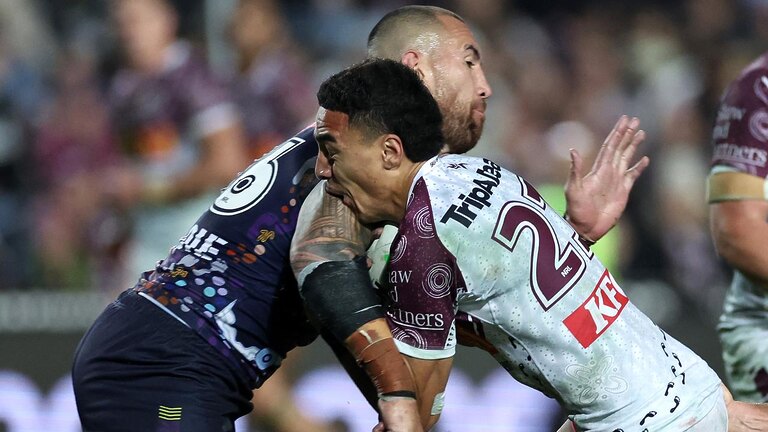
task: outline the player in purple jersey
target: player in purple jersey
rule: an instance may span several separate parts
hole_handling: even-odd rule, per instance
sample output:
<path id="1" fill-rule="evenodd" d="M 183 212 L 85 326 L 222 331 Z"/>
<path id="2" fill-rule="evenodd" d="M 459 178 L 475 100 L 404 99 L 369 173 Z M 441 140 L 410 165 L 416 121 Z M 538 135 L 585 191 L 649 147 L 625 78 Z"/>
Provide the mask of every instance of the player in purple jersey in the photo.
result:
<path id="1" fill-rule="evenodd" d="M 718 327 L 728 383 L 735 397 L 756 402 L 768 402 L 768 320 L 768 204 L 768 96 L 768 54 L 763 54 L 743 70 L 740 76 L 730 84 L 721 101 L 713 134 L 714 149 L 708 187 L 711 232 L 718 252 L 734 270 L 733 280 L 726 296 L 724 310 Z"/>
<path id="2" fill-rule="evenodd" d="M 341 199 L 364 223 L 395 222 L 401 224 L 392 249 L 384 293 L 388 320 L 400 351 L 407 354 L 422 421 L 428 427 L 436 421 L 443 407 L 443 395 L 456 343 L 456 313 L 461 312 L 478 322 L 478 336 L 487 343 L 496 359 L 517 379 L 560 401 L 575 426 L 565 424 L 562 429 L 630 431 L 689 431 L 764 430 L 768 425 L 768 405 L 752 405 L 733 401 L 715 373 L 696 354 L 657 327 L 635 307 L 573 229 L 545 203 L 528 183 L 489 160 L 451 155 L 437 157 L 442 143 L 433 116 L 436 106 L 418 76 L 395 61 L 373 60 L 350 68 L 326 80 L 318 91 L 319 108 L 315 135 L 320 149 L 316 170 L 327 182 L 325 190 Z M 378 380 L 385 381 L 388 370 L 382 370 Z M 376 430 L 387 429 L 386 419 Z"/>
<path id="3" fill-rule="evenodd" d="M 158 430 L 179 423 L 185 431 L 231 430 L 234 420 L 250 411 L 251 390 L 260 386 L 278 367 L 288 351 L 315 339 L 317 333 L 305 318 L 293 275 L 288 264 L 288 253 L 300 206 L 308 193 L 317 182 L 312 169 L 317 154 L 311 126 L 256 161 L 231 182 L 155 270 L 144 273 L 136 286 L 122 294 L 97 320 L 79 346 L 73 369 L 74 386 L 78 407 L 85 430 Z M 169 410 L 179 416 L 160 415 Z"/>

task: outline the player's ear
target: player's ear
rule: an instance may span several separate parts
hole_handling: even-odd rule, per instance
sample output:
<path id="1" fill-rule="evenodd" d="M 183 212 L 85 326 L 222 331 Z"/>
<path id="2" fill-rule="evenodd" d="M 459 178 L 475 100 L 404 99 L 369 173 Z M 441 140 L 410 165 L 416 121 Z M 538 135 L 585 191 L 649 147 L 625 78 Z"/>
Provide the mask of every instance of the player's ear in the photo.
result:
<path id="1" fill-rule="evenodd" d="M 398 168 L 402 163 L 405 156 L 402 140 L 396 134 L 386 134 L 382 143 L 382 161 L 385 169 L 389 170 Z"/>
<path id="2" fill-rule="evenodd" d="M 422 68 L 421 62 L 422 58 L 419 52 L 413 50 L 409 50 L 404 53 L 401 58 L 401 63 L 407 66 L 415 71 L 419 77 L 423 80 L 425 75 L 421 68 Z"/>

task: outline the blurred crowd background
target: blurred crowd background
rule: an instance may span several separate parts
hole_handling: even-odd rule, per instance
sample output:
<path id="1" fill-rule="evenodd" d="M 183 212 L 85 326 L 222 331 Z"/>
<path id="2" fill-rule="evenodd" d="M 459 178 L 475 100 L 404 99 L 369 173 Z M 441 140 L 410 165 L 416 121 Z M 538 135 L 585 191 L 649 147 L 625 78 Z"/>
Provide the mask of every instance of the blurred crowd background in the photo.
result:
<path id="1" fill-rule="evenodd" d="M 325 77 L 365 57 L 366 35 L 383 14 L 410 1 L 385 0 L 175 0 L 164 12 L 135 10 L 125 5 L 155 0 L 0 0 L 0 290 L 102 291 L 111 296 L 139 277 L 126 259 L 137 238 L 153 231 L 137 221 L 136 208 L 171 206 L 194 195 L 207 198 L 192 209 L 196 216 L 207 208 L 208 197 L 256 157 L 311 122 L 316 110 L 315 90 Z M 483 139 L 475 151 L 526 177 L 557 205 L 569 167 L 568 148 L 577 148 L 588 164 L 621 113 L 640 117 L 648 136 L 640 151 L 651 157 L 651 165 L 634 189 L 627 212 L 614 234 L 602 243 L 600 253 L 632 295 L 661 325 L 692 319 L 714 328 L 729 275 L 709 240 L 705 186 L 711 152 L 710 138 L 717 103 L 728 82 L 768 45 L 768 0 L 568 0 L 450 0 L 422 2 L 452 9 L 467 20 L 480 44 L 485 70 L 493 90 Z M 130 189 L 137 179 L 172 178 L 167 171 L 213 166 L 214 149 L 246 156 L 238 167 L 227 166 L 226 175 L 196 175 L 201 184 L 167 202 Z M 163 73 L 174 78 L 151 82 L 156 87 L 137 96 L 134 88 Z M 168 85 L 179 87 L 174 100 L 163 100 Z M 168 228 L 176 239 L 187 233 Z"/>

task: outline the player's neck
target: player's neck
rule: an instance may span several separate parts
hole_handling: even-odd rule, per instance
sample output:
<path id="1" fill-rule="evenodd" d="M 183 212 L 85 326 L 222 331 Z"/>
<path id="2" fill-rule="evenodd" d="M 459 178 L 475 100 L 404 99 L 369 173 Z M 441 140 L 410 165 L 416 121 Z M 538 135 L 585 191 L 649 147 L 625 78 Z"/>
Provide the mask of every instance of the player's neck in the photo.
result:
<path id="1" fill-rule="evenodd" d="M 408 204 L 412 186 L 421 168 L 425 162 L 410 162 L 401 168 L 402 172 L 398 186 L 396 189 L 395 202 L 398 211 L 396 214 L 397 219 L 393 221 L 398 222 L 404 217 Z"/>

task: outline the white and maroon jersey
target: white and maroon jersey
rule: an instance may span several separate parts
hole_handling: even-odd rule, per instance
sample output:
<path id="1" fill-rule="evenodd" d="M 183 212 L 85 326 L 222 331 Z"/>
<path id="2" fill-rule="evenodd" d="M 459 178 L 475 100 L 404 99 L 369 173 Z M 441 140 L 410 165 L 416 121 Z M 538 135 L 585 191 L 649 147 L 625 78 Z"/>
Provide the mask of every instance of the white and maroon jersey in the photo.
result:
<path id="1" fill-rule="evenodd" d="M 700 357 L 658 327 L 632 304 L 608 271 L 579 240 L 572 227 L 544 202 L 537 191 L 520 177 L 489 160 L 456 155 L 444 155 L 426 162 L 414 180 L 407 209 L 391 248 L 384 289 L 388 320 L 399 348 L 404 354 L 421 359 L 441 359 L 455 354 L 457 320 L 470 323 L 491 346 L 489 350 L 514 378 L 560 401 L 580 430 L 635 431 L 685 430 L 722 401 L 719 377 Z"/>
<path id="2" fill-rule="evenodd" d="M 710 173 L 735 172 L 753 175 L 763 182 L 763 199 L 768 201 L 768 120 L 768 52 L 746 68 L 742 73 L 728 88 L 724 94 L 720 104 L 713 135 L 714 148 Z M 736 269 L 733 281 L 725 300 L 724 314 L 721 319 L 720 328 L 729 330 L 743 326 L 768 322 L 768 298 L 765 293 L 765 288 L 758 287 Z"/>

